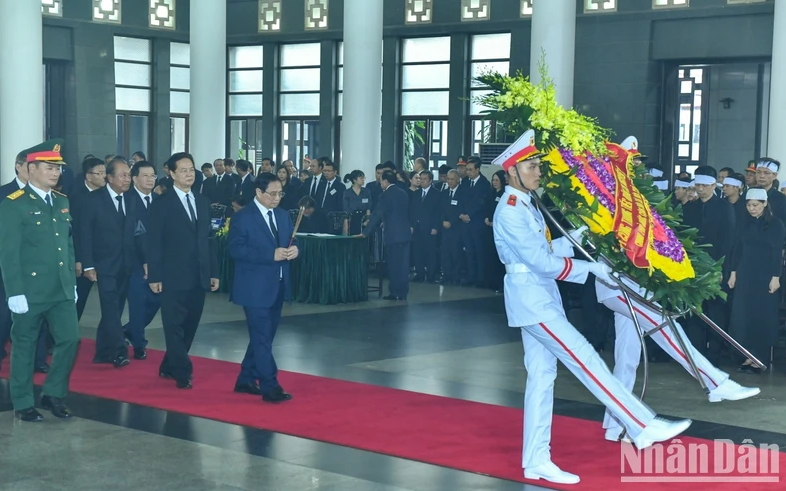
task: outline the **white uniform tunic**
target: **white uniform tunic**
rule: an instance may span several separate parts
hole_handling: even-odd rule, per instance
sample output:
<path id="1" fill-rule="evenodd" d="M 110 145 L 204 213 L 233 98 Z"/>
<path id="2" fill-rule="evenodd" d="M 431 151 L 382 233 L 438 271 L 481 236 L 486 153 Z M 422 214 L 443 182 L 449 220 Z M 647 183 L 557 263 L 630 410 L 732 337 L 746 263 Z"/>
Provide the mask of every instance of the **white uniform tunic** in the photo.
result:
<path id="1" fill-rule="evenodd" d="M 621 289 L 596 279 L 596 293 L 598 301 L 614 312 L 616 337 L 615 344 L 615 361 L 613 373 L 628 390 L 633 390 L 636 377 L 636 372 L 641 356 L 641 343 L 629 309 Z M 674 323 L 697 367 L 706 387 L 711 391 L 727 380 L 729 375 L 716 367 L 692 345 L 680 324 Z M 650 336 L 669 356 L 679 363 L 695 378 L 693 371 L 671 327 L 667 326 Z M 631 297 L 640 327 L 646 332 L 654 329 L 666 320 L 660 312 L 645 305 Z M 607 437 L 617 438 L 622 431 L 619 424 L 607 410 L 603 425 L 607 430 Z M 645 290 L 631 280 L 624 278 L 625 284 L 642 297 L 647 298 Z"/>
<path id="2" fill-rule="evenodd" d="M 549 447 L 553 406 L 553 387 L 557 372 L 556 363 L 558 359 L 598 398 L 625 427 L 631 437 L 635 438 L 656 414 L 640 401 L 614 377 L 592 346 L 566 319 L 556 282 L 556 279 L 584 283 L 590 270 L 590 262 L 570 259 L 572 249 L 567 238 L 555 240 L 550 245 L 546 237 L 545 219 L 532 201 L 529 194 L 508 186 L 495 211 L 493 226 L 496 248 L 508 272 L 505 278 L 505 301 L 509 326 L 521 328 L 525 357 L 524 362 L 528 375 L 526 387 L 524 417 L 524 442 L 522 456 L 522 468 L 534 467 L 551 460 Z"/>

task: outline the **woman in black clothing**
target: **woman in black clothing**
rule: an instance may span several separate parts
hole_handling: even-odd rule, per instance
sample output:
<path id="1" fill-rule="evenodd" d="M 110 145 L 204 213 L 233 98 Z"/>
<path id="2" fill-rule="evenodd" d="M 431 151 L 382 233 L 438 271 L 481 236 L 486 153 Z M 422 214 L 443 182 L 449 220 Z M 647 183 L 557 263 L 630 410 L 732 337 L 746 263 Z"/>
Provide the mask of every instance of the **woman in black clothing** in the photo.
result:
<path id="1" fill-rule="evenodd" d="M 777 343 L 779 331 L 778 319 L 780 298 L 776 293 L 780 287 L 779 281 L 781 270 L 783 245 L 786 239 L 786 233 L 780 219 L 774 217 L 767 203 L 767 192 L 762 188 L 750 188 L 746 194 L 746 204 L 749 215 L 737 227 L 737 241 L 732 255 L 731 272 L 728 285 L 736 292 L 733 299 L 730 327 L 732 335 L 760 361 L 766 364 L 771 360 L 771 347 Z M 750 373 L 759 373 L 760 369 L 752 368 L 750 360 L 744 360 L 738 371 Z"/>
<path id="2" fill-rule="evenodd" d="M 365 181 L 365 176 L 363 172 L 359 170 L 355 170 L 344 177 L 344 182 L 351 185 L 345 191 L 343 197 L 343 211 L 351 214 L 349 219 L 345 221 L 343 231 L 344 235 L 353 236 L 360 234 L 362 230 L 364 222 L 371 213 L 372 200 L 370 191 L 364 187 Z"/>
<path id="3" fill-rule="evenodd" d="M 280 202 L 279 207 L 284 210 L 290 211 L 288 210 L 298 209 L 298 200 L 299 198 L 297 188 L 290 181 L 288 169 L 283 165 L 279 165 L 276 170 L 276 174 L 282 185 L 282 190 L 284 195 Z"/>
<path id="4" fill-rule="evenodd" d="M 505 187 L 507 183 L 504 171 L 496 171 L 492 177 L 490 192 L 486 195 L 484 203 L 485 217 L 485 223 L 487 226 L 485 239 L 487 242 L 486 246 L 488 251 L 495 251 L 487 256 L 487 262 L 486 269 L 487 273 L 488 287 L 499 293 L 502 292 L 505 273 L 505 269 L 499 258 L 494 244 L 493 229 L 493 218 L 497 205 L 505 191 Z"/>

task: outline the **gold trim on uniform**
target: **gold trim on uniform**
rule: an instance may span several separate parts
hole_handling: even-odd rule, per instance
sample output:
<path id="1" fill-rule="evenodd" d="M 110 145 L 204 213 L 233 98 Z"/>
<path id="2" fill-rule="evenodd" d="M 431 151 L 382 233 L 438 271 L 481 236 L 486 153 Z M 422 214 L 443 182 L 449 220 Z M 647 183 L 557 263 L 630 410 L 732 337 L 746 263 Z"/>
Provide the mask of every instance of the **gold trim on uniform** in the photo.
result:
<path id="1" fill-rule="evenodd" d="M 8 195 L 6 199 L 13 200 L 14 200 L 25 194 L 25 193 L 24 189 L 20 189 L 11 194 L 9 195 Z"/>

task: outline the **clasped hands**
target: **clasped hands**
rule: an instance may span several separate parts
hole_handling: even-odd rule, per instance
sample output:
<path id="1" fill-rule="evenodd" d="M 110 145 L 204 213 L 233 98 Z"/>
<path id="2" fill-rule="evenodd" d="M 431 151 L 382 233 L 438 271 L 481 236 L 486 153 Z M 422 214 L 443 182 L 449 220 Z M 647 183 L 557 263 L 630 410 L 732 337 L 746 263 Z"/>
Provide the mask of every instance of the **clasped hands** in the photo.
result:
<path id="1" fill-rule="evenodd" d="M 297 258 L 299 253 L 297 246 L 291 246 L 287 248 L 279 248 L 275 249 L 274 258 L 275 261 L 282 261 L 293 260 Z"/>

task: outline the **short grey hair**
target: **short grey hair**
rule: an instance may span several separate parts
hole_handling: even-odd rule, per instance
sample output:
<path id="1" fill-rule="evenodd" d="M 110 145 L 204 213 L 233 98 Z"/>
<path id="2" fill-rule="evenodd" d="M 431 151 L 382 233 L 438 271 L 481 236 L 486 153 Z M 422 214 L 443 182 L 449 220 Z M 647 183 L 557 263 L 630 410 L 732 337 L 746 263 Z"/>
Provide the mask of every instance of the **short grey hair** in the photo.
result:
<path id="1" fill-rule="evenodd" d="M 460 181 L 460 176 L 457 170 L 456 169 L 452 169 L 448 171 L 447 175 L 450 176 L 451 174 L 455 174 L 455 175 Z"/>

